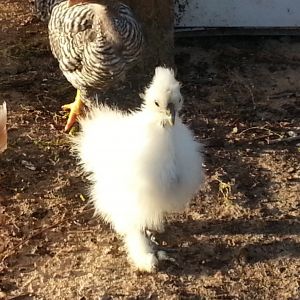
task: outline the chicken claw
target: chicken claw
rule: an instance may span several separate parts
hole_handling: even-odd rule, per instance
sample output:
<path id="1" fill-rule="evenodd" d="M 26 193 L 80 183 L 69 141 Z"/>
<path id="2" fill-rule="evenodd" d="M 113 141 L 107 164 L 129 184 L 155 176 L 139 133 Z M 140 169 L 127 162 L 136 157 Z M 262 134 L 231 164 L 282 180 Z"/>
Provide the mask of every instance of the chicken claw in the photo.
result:
<path id="1" fill-rule="evenodd" d="M 84 105 L 81 99 L 80 95 L 80 91 L 77 91 L 77 93 L 74 102 L 62 106 L 62 109 L 65 111 L 70 111 L 69 114 L 66 126 L 65 127 L 65 132 L 69 132 L 72 127 L 77 120 L 78 117 L 81 113 L 82 109 Z"/>

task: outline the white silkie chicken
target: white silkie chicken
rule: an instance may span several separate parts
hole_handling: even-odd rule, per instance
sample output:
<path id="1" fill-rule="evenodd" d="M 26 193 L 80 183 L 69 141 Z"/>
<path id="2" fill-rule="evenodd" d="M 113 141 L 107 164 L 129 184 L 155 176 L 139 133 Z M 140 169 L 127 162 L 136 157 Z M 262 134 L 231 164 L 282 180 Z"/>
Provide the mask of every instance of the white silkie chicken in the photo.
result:
<path id="1" fill-rule="evenodd" d="M 0 106 L 0 153 L 4 152 L 7 148 L 7 131 L 6 127 L 7 119 L 7 113 L 6 104 L 5 102 L 1 105 Z"/>
<path id="2" fill-rule="evenodd" d="M 195 140 L 192 133 L 182 122 L 178 115 L 183 103 L 179 82 L 175 79 L 173 70 L 157 66 L 153 80 L 142 96 L 144 100 L 141 110 L 127 114 L 105 106 L 100 106 L 93 109 L 86 118 L 80 120 L 82 131 L 73 141 L 75 150 L 85 171 L 91 173 L 91 197 L 96 209 L 113 227 L 124 239 L 130 260 L 137 269 L 150 272 L 155 270 L 159 259 L 166 259 L 167 255 L 163 251 L 155 252 L 145 234 L 145 229 L 163 231 L 163 217 L 165 212 L 179 211 L 185 208 L 189 201 L 199 188 L 203 177 L 201 147 Z"/>

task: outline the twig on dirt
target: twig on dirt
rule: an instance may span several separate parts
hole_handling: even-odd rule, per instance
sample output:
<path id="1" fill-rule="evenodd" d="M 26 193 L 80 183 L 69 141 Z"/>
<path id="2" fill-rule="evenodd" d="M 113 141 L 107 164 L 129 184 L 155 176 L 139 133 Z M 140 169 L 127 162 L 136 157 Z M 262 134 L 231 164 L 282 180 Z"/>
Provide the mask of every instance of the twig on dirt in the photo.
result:
<path id="1" fill-rule="evenodd" d="M 59 221 L 47 227 L 43 228 L 38 228 L 34 233 L 30 235 L 25 239 L 20 242 L 14 247 L 12 249 L 8 249 L 7 253 L 2 255 L 1 260 L 0 262 L 3 263 L 3 261 L 11 255 L 16 252 L 16 249 L 22 249 L 23 246 L 33 238 L 46 231 L 49 229 L 53 228 L 58 225 L 62 223 L 65 219 L 64 218 L 65 215 L 64 214 L 62 220 Z"/>
<path id="2" fill-rule="evenodd" d="M 36 98 L 39 103 L 42 107 L 43 110 L 47 110 L 46 106 L 44 105 L 43 100 L 42 102 L 40 98 L 43 96 L 44 96 L 44 99 L 49 98 L 52 100 L 53 98 L 48 97 L 43 95 L 44 94 L 40 94 L 36 95 Z"/>
<path id="3" fill-rule="evenodd" d="M 4 91 L 7 89 L 12 88 L 23 87 L 32 83 L 32 78 L 25 79 L 21 78 L 18 78 L 14 79 L 10 78 L 9 80 L 1 80 L 0 82 L 1 90 Z"/>
<path id="4" fill-rule="evenodd" d="M 218 173 L 217 173 L 211 177 L 212 179 L 217 181 L 218 183 L 218 191 L 219 195 L 221 194 L 224 200 L 228 201 L 231 197 L 232 189 L 232 183 L 228 182 L 224 182 L 220 179 L 219 178 L 220 174 Z"/>
<path id="5" fill-rule="evenodd" d="M 271 140 L 267 143 L 269 144 L 272 144 L 284 142 L 290 142 L 300 140 L 300 135 L 291 137 L 277 139 Z"/>
<path id="6" fill-rule="evenodd" d="M 231 88 L 233 84 L 235 84 L 237 89 L 238 89 L 240 94 L 245 94 L 245 90 L 247 90 L 249 93 L 253 108 L 254 109 L 256 109 L 257 106 L 255 100 L 255 96 L 253 91 L 255 87 L 253 83 L 249 80 L 245 80 L 247 81 L 241 79 L 239 74 L 235 71 L 231 72 L 228 72 L 231 78 L 231 81 L 228 86 L 229 90 Z M 244 91 L 240 88 L 242 87 L 244 90 Z"/>
<path id="7" fill-rule="evenodd" d="M 270 129 L 264 127 L 267 125 L 260 127 L 256 127 L 258 126 L 248 128 L 236 134 L 240 135 L 243 134 L 248 131 L 257 129 L 259 130 L 263 130 L 270 131 Z"/>
<path id="8" fill-rule="evenodd" d="M 82 212 L 73 215 L 67 218 L 63 218 L 65 217 L 65 214 L 63 214 L 62 219 L 57 222 L 49 226 L 42 228 L 38 228 L 34 233 L 30 235 L 25 239 L 17 244 L 16 246 L 11 249 L 9 249 L 3 253 L 4 254 L 0 256 L 0 263 L 2 264 L 4 261 L 6 259 L 17 251 L 17 249 L 20 250 L 22 249 L 24 245 L 25 245 L 33 238 L 44 232 L 48 231 L 50 229 L 54 228 L 59 225 L 62 224 L 67 221 L 71 221 L 74 217 L 76 217 L 80 216 L 89 211 L 93 209 L 94 208 L 89 208 L 91 209 L 83 210 Z M 83 209 L 85 209 L 88 205 L 88 204 L 83 207 Z"/>
<path id="9" fill-rule="evenodd" d="M 270 144 L 270 137 L 273 135 L 280 137 L 279 139 L 276 139 L 276 141 L 281 141 L 283 138 L 283 136 L 275 132 L 268 128 L 265 128 L 266 125 L 262 127 L 254 127 L 248 128 L 244 130 L 237 134 L 240 135 L 248 131 L 257 129 L 258 130 L 264 130 L 268 132 L 269 133 L 262 136 L 255 137 L 251 139 L 252 142 L 258 140 L 264 139 L 268 139 L 268 144 Z"/>
<path id="10" fill-rule="evenodd" d="M 297 91 L 295 92 L 287 91 L 284 91 L 277 93 L 269 96 L 269 99 L 276 99 L 287 98 L 296 97 L 298 96 L 298 92 Z"/>
<path id="11" fill-rule="evenodd" d="M 250 94 L 251 102 L 252 100 L 253 109 L 256 109 L 256 104 L 254 95 L 253 90 L 253 85 L 251 85 L 245 84 L 246 90 L 247 88 Z"/>
<path id="12" fill-rule="evenodd" d="M 272 135 L 269 134 L 265 134 L 267 135 L 264 135 L 252 138 L 251 141 L 251 142 L 264 139 L 270 140 L 270 136 Z"/>

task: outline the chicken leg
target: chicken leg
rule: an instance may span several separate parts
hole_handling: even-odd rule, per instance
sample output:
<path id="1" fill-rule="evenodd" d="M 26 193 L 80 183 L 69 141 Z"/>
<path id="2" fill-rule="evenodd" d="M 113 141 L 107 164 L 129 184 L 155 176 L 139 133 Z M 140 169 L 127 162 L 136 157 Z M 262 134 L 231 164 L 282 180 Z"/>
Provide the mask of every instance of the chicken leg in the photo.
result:
<path id="1" fill-rule="evenodd" d="M 82 109 L 84 105 L 81 99 L 81 95 L 79 90 L 77 90 L 77 93 L 74 102 L 62 106 L 62 109 L 65 111 L 70 111 L 69 114 L 66 126 L 65 127 L 65 132 L 69 132 L 70 130 L 73 126 L 77 119 L 78 115 L 80 115 Z"/>

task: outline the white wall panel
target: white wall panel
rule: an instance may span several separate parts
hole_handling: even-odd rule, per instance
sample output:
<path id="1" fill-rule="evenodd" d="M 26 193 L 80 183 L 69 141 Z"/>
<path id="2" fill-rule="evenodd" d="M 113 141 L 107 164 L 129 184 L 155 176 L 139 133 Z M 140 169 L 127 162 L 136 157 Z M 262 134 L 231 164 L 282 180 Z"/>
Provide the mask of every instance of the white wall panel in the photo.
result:
<path id="1" fill-rule="evenodd" d="M 175 0 L 175 26 L 178 27 L 296 27 L 300 26 L 300 0 Z"/>

